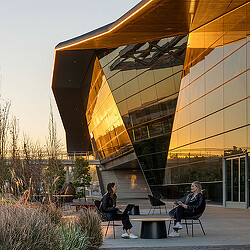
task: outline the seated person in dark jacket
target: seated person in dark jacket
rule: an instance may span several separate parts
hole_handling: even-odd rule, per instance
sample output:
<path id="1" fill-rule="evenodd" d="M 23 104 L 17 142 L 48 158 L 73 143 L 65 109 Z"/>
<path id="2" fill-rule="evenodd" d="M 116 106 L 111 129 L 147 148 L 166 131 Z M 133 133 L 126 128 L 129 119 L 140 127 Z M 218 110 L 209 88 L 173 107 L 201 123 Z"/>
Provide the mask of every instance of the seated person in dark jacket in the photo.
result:
<path id="1" fill-rule="evenodd" d="M 191 193 L 177 201 L 174 204 L 176 207 L 169 212 L 170 217 L 174 218 L 175 220 L 175 224 L 173 228 L 174 230 L 168 235 L 171 237 L 178 237 L 179 235 L 178 230 L 182 229 L 181 220 L 182 219 L 200 214 L 205 210 L 205 199 L 203 194 L 202 193 L 202 187 L 200 181 L 196 181 L 191 184 Z"/>
<path id="2" fill-rule="evenodd" d="M 119 210 L 123 207 L 121 206 L 116 206 L 117 193 L 116 195 L 117 189 L 115 183 L 111 182 L 113 183 L 108 183 L 107 187 L 107 191 L 108 191 L 103 197 L 101 201 L 101 204 L 100 209 L 104 216 L 109 219 L 121 219 L 122 221 L 124 233 L 122 235 L 123 238 L 135 239 L 139 238 L 138 237 L 131 233 L 130 230 L 132 227 L 132 225 L 129 219 L 129 215 L 127 213 L 123 213 Z"/>

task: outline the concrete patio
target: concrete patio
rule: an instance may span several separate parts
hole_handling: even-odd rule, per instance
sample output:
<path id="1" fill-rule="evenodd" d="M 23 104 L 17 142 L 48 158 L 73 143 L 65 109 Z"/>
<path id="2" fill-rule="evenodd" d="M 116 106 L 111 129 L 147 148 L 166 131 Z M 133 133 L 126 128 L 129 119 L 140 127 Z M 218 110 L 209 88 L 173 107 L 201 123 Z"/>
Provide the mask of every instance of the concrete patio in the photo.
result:
<path id="1" fill-rule="evenodd" d="M 191 249 L 250 249 L 250 209 L 237 209 L 225 208 L 221 206 L 211 205 L 207 205 L 206 210 L 201 219 L 206 235 L 204 236 L 199 225 L 194 225 L 194 237 L 187 235 L 185 227 L 180 232 L 180 237 L 176 238 L 154 239 L 136 239 L 134 240 L 121 238 L 122 231 L 122 227 L 116 227 L 116 239 L 113 238 L 113 234 L 112 227 L 110 228 L 102 246 L 101 249 L 120 250 L 127 249 L 131 249 L 135 250 L 140 249 L 180 249 L 184 248 Z M 135 203 L 140 205 L 141 216 L 131 216 L 131 218 L 141 218 L 146 217 L 150 206 L 147 200 L 139 200 L 135 201 L 127 201 L 127 203 Z M 139 236 L 140 234 L 140 226 L 141 222 L 133 221 L 133 227 L 132 232 Z M 161 216 L 157 210 L 153 216 L 154 217 L 166 217 L 167 215 L 163 211 Z M 168 211 L 171 209 L 172 203 L 167 203 Z M 120 203 L 126 204 L 126 201 L 120 201 Z M 168 227 L 168 221 L 166 225 Z"/>

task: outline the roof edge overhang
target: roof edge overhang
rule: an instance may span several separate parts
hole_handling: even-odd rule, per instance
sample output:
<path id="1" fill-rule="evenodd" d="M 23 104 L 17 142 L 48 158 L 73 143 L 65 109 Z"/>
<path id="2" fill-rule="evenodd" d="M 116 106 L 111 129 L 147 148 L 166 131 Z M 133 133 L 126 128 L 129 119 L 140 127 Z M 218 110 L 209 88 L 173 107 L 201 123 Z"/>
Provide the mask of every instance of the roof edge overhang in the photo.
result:
<path id="1" fill-rule="evenodd" d="M 121 25 L 125 25 L 139 12 L 146 8 L 151 3 L 156 0 L 143 0 L 140 2 L 122 16 L 115 21 L 111 23 L 94 30 L 82 35 L 60 43 L 55 47 L 55 50 L 60 50 L 71 49 L 76 45 L 92 40 L 99 37 L 107 35 L 117 30 Z"/>
<path id="2" fill-rule="evenodd" d="M 92 49 L 113 48 L 120 46 L 160 39 L 166 37 L 185 35 L 202 26 L 231 11 L 236 8 L 249 2 L 246 0 L 232 0 L 229 4 L 227 0 L 218 2 L 217 0 L 213 0 L 209 1 L 205 0 L 143 0 L 135 6 L 120 18 L 113 22 L 95 30 L 69 40 L 59 43 L 55 48 L 56 51 L 67 50 Z"/>

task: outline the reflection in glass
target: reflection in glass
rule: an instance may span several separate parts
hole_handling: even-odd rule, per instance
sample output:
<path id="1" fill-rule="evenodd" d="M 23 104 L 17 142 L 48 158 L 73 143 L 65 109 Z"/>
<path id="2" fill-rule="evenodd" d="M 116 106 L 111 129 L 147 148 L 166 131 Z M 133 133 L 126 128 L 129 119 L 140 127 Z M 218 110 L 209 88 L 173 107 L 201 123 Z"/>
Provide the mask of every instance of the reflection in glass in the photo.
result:
<path id="1" fill-rule="evenodd" d="M 193 122 L 205 116 L 205 100 L 206 99 L 203 98 L 199 99 L 190 105 L 190 122 Z"/>
<path id="2" fill-rule="evenodd" d="M 206 137 L 214 136 L 215 135 L 223 132 L 223 111 L 219 111 L 219 112 L 213 114 L 206 117 Z"/>
<path id="3" fill-rule="evenodd" d="M 229 80 L 234 77 L 235 77 L 241 73 L 246 70 L 246 46 L 242 46 L 244 47 L 241 47 L 228 57 L 224 60 L 224 82 L 228 81 Z M 224 50 L 228 49 L 227 48 L 227 46 L 224 46 Z M 231 45 L 227 45 L 229 46 Z"/>
<path id="4" fill-rule="evenodd" d="M 206 115 L 210 114 L 214 112 L 223 108 L 223 87 L 219 88 L 205 96 L 205 103 Z"/>
<path id="5" fill-rule="evenodd" d="M 141 96 L 142 104 L 143 106 L 147 106 L 151 104 L 156 102 L 157 98 L 155 86 L 153 86 L 141 92 Z"/>
<path id="6" fill-rule="evenodd" d="M 180 89 L 171 137 L 165 174 L 166 189 L 176 194 L 188 187 L 188 178 L 184 178 L 181 174 L 184 169 L 189 169 L 191 175 L 202 181 L 206 182 L 209 199 L 222 202 L 222 160 L 224 156 L 242 154 L 246 153 L 250 147 L 249 123 L 250 109 L 248 98 L 250 91 L 250 83 L 247 70 L 250 64 L 250 51 L 248 42 L 250 38 L 246 37 L 249 32 L 249 13 L 246 9 L 250 10 L 249 3 L 230 12 L 195 30 L 189 34 L 188 42 Z M 227 159 L 227 181 L 231 186 L 227 188 L 227 201 L 244 201 L 244 188 L 243 183 L 244 167 L 233 161 Z"/>
<path id="7" fill-rule="evenodd" d="M 205 85 L 206 93 L 207 93 L 213 90 L 223 83 L 223 63 L 219 63 L 219 64 L 209 70 L 205 75 Z"/>
<path id="8" fill-rule="evenodd" d="M 156 85 L 156 90 L 158 99 L 162 99 L 163 98 L 171 95 L 176 92 L 175 88 L 174 79 L 173 77 L 170 77 L 160 82 Z"/>
<path id="9" fill-rule="evenodd" d="M 233 159 L 233 167 L 232 174 L 233 184 L 232 182 L 233 186 L 233 201 L 239 201 L 239 160 L 237 159 Z"/>
<path id="10" fill-rule="evenodd" d="M 206 159 L 206 164 L 205 173 L 204 173 L 206 176 L 206 181 L 221 181 L 222 179 L 222 158 L 212 157 Z"/>
<path id="11" fill-rule="evenodd" d="M 94 95 L 98 103 L 92 106 L 99 106 L 95 110 L 90 112 L 93 121 L 89 126 L 93 131 L 94 136 L 98 132 L 99 138 L 94 138 L 99 142 L 98 145 L 102 145 L 102 154 L 108 155 L 112 150 L 116 153 L 121 151 L 121 145 L 129 145 L 128 140 L 122 140 L 124 134 L 122 126 L 119 126 L 119 131 L 114 119 L 114 127 L 105 120 L 115 116 L 118 122 L 117 109 L 121 115 L 141 166 L 144 171 L 148 183 L 154 185 L 163 183 L 164 173 L 171 132 L 173 124 L 173 117 L 176 107 L 177 100 L 185 54 L 187 38 L 186 36 L 180 36 L 137 44 L 133 44 L 110 50 L 101 50 L 97 52 L 98 56 L 101 60 L 101 64 L 105 71 L 110 76 L 107 80 L 112 92 L 105 100 L 101 96 L 103 92 L 98 91 L 98 98 Z M 116 102 L 117 106 L 111 101 L 112 93 Z M 102 98 L 103 105 L 97 100 Z M 104 101 L 109 99 L 110 106 Z M 118 140 L 112 139 L 117 136 Z M 99 123 L 97 126 L 93 125 Z"/>
<path id="12" fill-rule="evenodd" d="M 190 161 L 194 162 L 197 161 L 201 161 L 205 160 L 206 153 L 205 148 L 205 140 L 202 141 L 190 144 Z"/>
<path id="13" fill-rule="evenodd" d="M 240 158 L 240 202 L 245 202 L 245 157 L 243 158 L 244 157 Z"/>
<path id="14" fill-rule="evenodd" d="M 224 110 L 224 129 L 225 131 L 239 127 L 243 125 L 246 125 L 246 100 L 242 101 L 225 109 Z"/>
<path id="15" fill-rule="evenodd" d="M 191 124 L 190 126 L 190 130 L 191 138 L 190 137 L 191 142 L 193 142 L 197 141 L 201 139 L 205 139 L 205 120 L 203 119 L 201 120 L 200 120 L 196 122 Z"/>
<path id="16" fill-rule="evenodd" d="M 125 87 L 124 86 L 125 90 L 125 93 L 124 93 L 126 97 L 132 96 L 133 95 L 139 92 L 139 88 L 137 79 L 136 78 L 128 82 L 124 85 Z"/>
<path id="17" fill-rule="evenodd" d="M 231 165 L 231 158 L 230 160 L 226 160 L 226 167 L 227 183 L 227 201 L 231 201 L 233 200 L 232 195 L 232 180 Z"/>
<path id="18" fill-rule="evenodd" d="M 224 90 L 224 107 L 243 99 L 246 98 L 246 91 L 247 85 L 246 74 L 243 74 L 239 76 L 230 81 L 226 84 L 222 87 L 224 87 L 223 92 Z"/>
<path id="19" fill-rule="evenodd" d="M 100 159 L 115 156 L 124 152 L 124 149 L 130 150 L 132 146 L 125 128 L 119 112 L 114 100 L 103 72 L 101 68 L 98 60 L 96 59 L 94 67 L 92 80 L 90 89 L 90 93 L 88 101 L 87 108 L 86 116 L 88 124 L 89 132 L 92 133 L 93 137 L 96 142 L 97 149 Z"/>

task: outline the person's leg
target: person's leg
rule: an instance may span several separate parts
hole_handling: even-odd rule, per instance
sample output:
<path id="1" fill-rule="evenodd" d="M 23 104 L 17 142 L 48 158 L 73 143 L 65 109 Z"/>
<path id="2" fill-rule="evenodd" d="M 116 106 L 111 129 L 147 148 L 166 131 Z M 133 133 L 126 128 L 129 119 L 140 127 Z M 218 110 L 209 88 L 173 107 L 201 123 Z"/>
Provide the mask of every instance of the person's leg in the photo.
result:
<path id="1" fill-rule="evenodd" d="M 167 236 L 172 237 L 179 237 L 180 236 L 178 232 L 179 228 L 175 228 L 177 221 L 177 213 L 176 212 L 177 208 L 176 206 L 174 213 L 172 217 L 175 219 L 174 224 L 173 231 Z"/>
<path id="2" fill-rule="evenodd" d="M 174 222 L 174 226 L 175 226 L 177 221 L 176 210 L 177 207 L 176 206 L 173 217 L 175 219 Z M 178 229 L 174 229 L 173 227 L 174 231 L 178 232 Z"/>
<path id="3" fill-rule="evenodd" d="M 180 206 L 178 206 L 177 208 L 176 206 L 176 211 L 174 215 L 175 222 L 175 226 L 173 227 L 174 231 L 168 236 L 173 237 L 178 237 L 179 235 L 178 230 L 182 229 L 181 220 L 182 219 L 186 219 L 184 218 L 189 217 L 194 215 L 196 214 L 192 211 L 184 208 Z"/>
<path id="4" fill-rule="evenodd" d="M 126 232 L 129 236 L 130 233 L 130 229 L 132 228 L 132 225 L 129 219 L 129 215 L 127 214 L 113 214 L 112 218 L 116 220 L 121 220 L 123 225 L 123 230 L 125 234 Z"/>
<path id="5" fill-rule="evenodd" d="M 123 229 L 126 230 L 127 233 L 130 234 L 130 230 L 132 227 L 132 225 L 129 219 L 129 215 L 127 214 L 122 214 L 122 219 Z"/>
<path id="6" fill-rule="evenodd" d="M 123 239 L 124 238 L 137 239 L 138 237 L 132 233 L 131 233 L 130 229 L 133 227 L 130 221 L 129 216 L 128 214 L 119 214 L 118 217 L 120 217 L 122 221 L 123 226 L 124 234 L 122 234 Z"/>
<path id="7" fill-rule="evenodd" d="M 192 211 L 193 210 L 185 209 L 183 212 L 182 217 L 183 215 L 182 219 L 184 219 L 188 217 L 191 217 L 196 215 L 198 214 Z"/>
<path id="8" fill-rule="evenodd" d="M 182 217 L 183 219 L 184 210 L 187 210 L 185 209 L 181 206 L 178 206 L 176 209 L 176 222 L 182 223 L 181 222 Z"/>
<path id="9" fill-rule="evenodd" d="M 178 234 L 178 230 L 179 230 L 183 228 L 181 224 L 181 219 L 183 218 L 183 214 L 185 209 L 181 206 L 177 206 L 179 207 L 176 207 L 175 218 L 175 223 L 173 228 L 175 232 L 176 231 Z"/>

